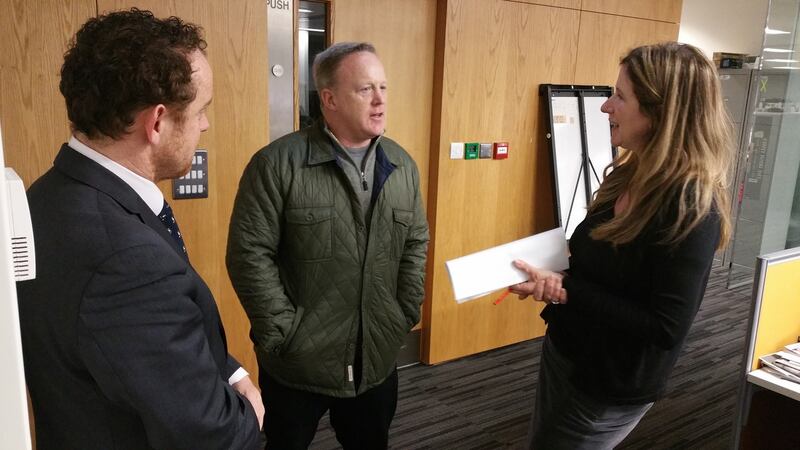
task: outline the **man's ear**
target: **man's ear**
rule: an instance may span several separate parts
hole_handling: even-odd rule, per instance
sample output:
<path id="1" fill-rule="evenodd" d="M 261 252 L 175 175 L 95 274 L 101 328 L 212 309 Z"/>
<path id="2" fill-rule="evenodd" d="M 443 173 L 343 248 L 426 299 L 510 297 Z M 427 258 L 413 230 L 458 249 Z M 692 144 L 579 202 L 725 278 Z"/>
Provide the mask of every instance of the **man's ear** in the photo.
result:
<path id="1" fill-rule="evenodd" d="M 139 119 L 143 123 L 146 139 L 152 144 L 158 144 L 165 130 L 165 120 L 167 113 L 166 107 L 162 104 L 158 104 L 144 109 L 140 114 Z"/>
<path id="2" fill-rule="evenodd" d="M 320 99 L 323 110 L 329 110 L 336 111 L 336 105 L 335 96 L 331 89 L 327 88 L 323 88 L 320 93 Z"/>

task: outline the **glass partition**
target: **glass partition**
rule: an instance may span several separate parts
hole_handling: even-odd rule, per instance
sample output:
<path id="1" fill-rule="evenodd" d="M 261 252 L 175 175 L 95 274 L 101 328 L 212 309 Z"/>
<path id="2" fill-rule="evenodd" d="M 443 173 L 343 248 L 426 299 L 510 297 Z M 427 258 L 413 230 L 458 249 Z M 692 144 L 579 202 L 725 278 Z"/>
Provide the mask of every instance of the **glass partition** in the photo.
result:
<path id="1" fill-rule="evenodd" d="M 798 180 L 800 165 L 800 51 L 799 19 L 800 0 L 771 0 L 769 10 L 759 69 L 754 75 L 755 88 L 747 109 L 747 135 L 739 162 L 733 199 L 736 210 L 733 239 L 731 245 L 731 266 L 729 285 L 741 280 L 752 281 L 757 256 L 800 245 L 800 184 Z"/>

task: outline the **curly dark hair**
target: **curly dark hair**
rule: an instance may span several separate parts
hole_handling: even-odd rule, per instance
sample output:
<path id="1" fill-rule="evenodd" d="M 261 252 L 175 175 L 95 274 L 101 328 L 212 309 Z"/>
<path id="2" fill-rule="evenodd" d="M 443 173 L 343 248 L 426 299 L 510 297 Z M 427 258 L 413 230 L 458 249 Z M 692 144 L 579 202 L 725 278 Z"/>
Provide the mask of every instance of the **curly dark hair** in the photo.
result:
<path id="1" fill-rule="evenodd" d="M 197 50 L 205 53 L 206 44 L 200 27 L 177 18 L 158 19 L 149 11 L 134 8 L 127 11 L 114 12 L 89 19 L 75 35 L 65 56 L 61 72 L 60 90 L 65 99 L 68 116 L 74 131 L 82 132 L 91 138 L 107 136 L 113 139 L 122 138 L 133 123 L 135 114 L 148 106 L 163 104 L 174 108 L 178 116 L 195 97 L 196 89 L 192 82 L 192 69 L 187 56 Z"/>

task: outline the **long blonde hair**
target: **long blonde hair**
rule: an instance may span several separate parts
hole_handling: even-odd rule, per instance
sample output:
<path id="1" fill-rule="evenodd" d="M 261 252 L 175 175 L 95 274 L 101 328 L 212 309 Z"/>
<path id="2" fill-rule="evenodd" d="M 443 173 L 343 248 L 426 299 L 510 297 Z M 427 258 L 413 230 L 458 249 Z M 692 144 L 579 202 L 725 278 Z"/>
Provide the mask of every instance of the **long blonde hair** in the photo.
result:
<path id="1" fill-rule="evenodd" d="M 651 122 L 650 136 L 644 149 L 623 152 L 612 164 L 614 170 L 601 185 L 589 209 L 589 213 L 612 208 L 617 198 L 628 191 L 629 207 L 609 221 L 591 231 L 591 238 L 610 242 L 615 245 L 631 242 L 659 212 L 677 198 L 677 218 L 662 230 L 660 244 L 673 245 L 683 240 L 714 207 L 720 219 L 720 248 L 726 244 L 730 235 L 729 200 L 727 179 L 732 154 L 731 125 L 723 104 L 716 70 L 700 50 L 690 45 L 669 42 L 635 48 L 620 61 L 621 69 L 627 71 L 641 111 Z"/>

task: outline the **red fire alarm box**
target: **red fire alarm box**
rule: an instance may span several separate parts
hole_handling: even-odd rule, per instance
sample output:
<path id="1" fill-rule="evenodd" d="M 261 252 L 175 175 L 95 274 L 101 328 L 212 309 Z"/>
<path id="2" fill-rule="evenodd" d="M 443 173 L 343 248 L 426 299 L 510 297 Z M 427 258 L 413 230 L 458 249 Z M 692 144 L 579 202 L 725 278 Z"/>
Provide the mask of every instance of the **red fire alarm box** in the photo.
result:
<path id="1" fill-rule="evenodd" d="M 509 146 L 507 142 L 495 142 L 493 148 L 493 159 L 504 159 L 508 158 L 508 154 Z"/>

